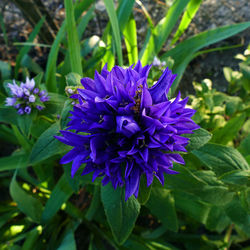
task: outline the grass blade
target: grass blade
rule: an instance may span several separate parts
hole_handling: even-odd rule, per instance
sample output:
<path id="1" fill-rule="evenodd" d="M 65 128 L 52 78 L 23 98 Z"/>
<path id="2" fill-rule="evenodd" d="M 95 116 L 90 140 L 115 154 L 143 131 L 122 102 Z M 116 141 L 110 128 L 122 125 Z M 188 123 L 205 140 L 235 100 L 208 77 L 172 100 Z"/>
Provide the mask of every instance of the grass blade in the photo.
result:
<path id="1" fill-rule="evenodd" d="M 179 38 L 184 32 L 187 28 L 198 10 L 203 0 L 192 0 L 188 3 L 187 8 L 183 16 L 180 24 L 177 31 L 176 32 L 173 39 L 171 43 L 171 45 L 175 44 Z"/>
<path id="2" fill-rule="evenodd" d="M 114 37 L 115 43 L 118 59 L 118 63 L 121 67 L 123 65 L 123 61 L 121 43 L 120 30 L 119 28 L 118 21 L 114 5 L 113 0 L 104 0 L 105 6 L 109 16 L 111 24 Z"/>
<path id="3" fill-rule="evenodd" d="M 17 170 L 14 175 L 10 184 L 10 194 L 13 200 L 17 203 L 18 207 L 20 210 L 34 221 L 39 223 L 40 221 L 41 216 L 43 208 L 42 204 L 40 201 L 29 194 L 20 187 L 16 180 L 16 176 Z"/>
<path id="4" fill-rule="evenodd" d="M 66 24 L 64 21 L 58 33 L 57 34 L 55 39 L 53 43 L 49 54 L 47 63 L 46 67 L 45 80 L 48 91 L 52 92 L 56 92 L 56 65 L 60 44 L 63 38 L 65 33 Z"/>
<path id="5" fill-rule="evenodd" d="M 159 53 L 162 47 L 167 39 L 178 19 L 181 14 L 186 6 L 188 4 L 189 0 L 176 0 L 173 4 L 168 11 L 166 15 L 156 26 L 153 30 L 152 34 L 150 38 L 147 46 L 141 60 L 142 60 L 142 64 L 144 65 L 148 63 L 153 60 L 154 56 Z"/>
<path id="6" fill-rule="evenodd" d="M 21 62 L 24 56 L 28 53 L 31 48 L 31 46 L 24 46 L 20 51 L 18 55 L 16 60 L 15 73 L 15 78 L 18 78 L 18 72 L 21 65 Z M 27 41 L 28 42 L 33 42 L 33 41 L 39 32 L 45 20 L 44 16 L 38 23 L 33 30 L 30 35 Z"/>
<path id="7" fill-rule="evenodd" d="M 79 40 L 81 40 L 81 38 L 85 30 L 88 23 L 93 17 L 94 16 L 93 14 L 95 7 L 94 9 L 94 4 L 93 7 L 91 7 L 88 11 L 81 19 L 78 25 L 77 30 Z"/>
<path id="8" fill-rule="evenodd" d="M 83 74 L 82 69 L 81 59 L 80 50 L 80 45 L 78 37 L 76 25 L 75 20 L 73 2 L 70 0 L 65 0 L 64 3 L 65 3 L 66 17 L 66 22 L 68 37 L 68 50 L 69 48 L 71 67 L 72 71 L 81 75 Z"/>
<path id="9" fill-rule="evenodd" d="M 42 221 L 43 223 L 47 223 L 57 212 L 61 207 L 63 203 L 65 203 L 70 197 L 73 193 L 74 192 L 67 180 L 65 174 L 63 174 L 52 191 L 51 195 L 47 202 L 46 202 L 44 210 L 42 214 Z"/>
<path id="10" fill-rule="evenodd" d="M 188 64 L 194 57 L 196 52 L 200 49 L 222 40 L 232 36 L 250 27 L 250 22 L 245 22 L 243 23 L 226 26 L 203 32 L 184 41 L 177 45 L 177 46 L 161 56 L 161 60 L 163 60 L 169 56 L 173 58 L 175 62 L 173 68 L 173 72 L 178 74 L 176 79 L 173 84 L 171 88 L 173 94 L 176 89 L 184 71 Z"/>
<path id="11" fill-rule="evenodd" d="M 133 9 L 133 7 L 135 0 L 130 0 L 128 1 L 121 1 L 121 3 L 119 5 L 117 12 L 118 23 L 121 31 L 124 29 L 130 17 L 130 15 Z"/>
<path id="12" fill-rule="evenodd" d="M 138 60 L 138 55 L 137 38 L 136 27 L 136 23 L 133 17 L 131 16 L 125 27 L 124 31 L 123 32 L 125 42 L 127 50 L 128 56 L 129 65 L 130 65 L 137 62 Z"/>
<path id="13" fill-rule="evenodd" d="M 57 88 L 56 84 L 56 64 L 60 45 L 64 38 L 66 27 L 66 22 L 64 21 L 52 45 L 49 55 L 46 67 L 46 72 L 45 77 L 47 88 L 50 92 L 56 92 Z M 90 1 L 82 1 L 78 4 L 76 5 L 75 10 L 75 19 L 79 18 L 83 11 L 85 10 L 92 4 L 93 0 L 88 0 Z"/>

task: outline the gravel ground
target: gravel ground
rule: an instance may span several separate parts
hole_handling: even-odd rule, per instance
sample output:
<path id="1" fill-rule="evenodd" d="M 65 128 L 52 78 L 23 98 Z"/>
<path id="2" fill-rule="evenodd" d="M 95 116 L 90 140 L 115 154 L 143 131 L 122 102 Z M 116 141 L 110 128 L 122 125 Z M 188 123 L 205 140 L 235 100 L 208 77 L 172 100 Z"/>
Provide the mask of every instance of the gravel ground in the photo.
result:
<path id="1" fill-rule="evenodd" d="M 211 53 L 198 57 L 191 62 L 186 71 L 182 80 L 180 87 L 185 90 L 192 91 L 191 84 L 192 80 L 200 81 L 204 78 L 211 78 L 215 86 L 220 90 L 225 91 L 227 84 L 223 76 L 222 69 L 226 66 L 237 68 L 237 61 L 233 60 L 233 56 L 238 53 L 242 52 L 250 41 L 250 34 L 249 30 L 215 45 L 209 48 L 220 46 L 242 43 L 245 45 L 240 48 L 221 52 Z M 218 27 L 223 25 L 227 25 L 246 21 L 250 21 L 250 0 L 204 0 L 190 26 L 180 40 L 183 40 L 200 32 Z M 9 1 L 5 0 L 0 0 L 0 9 L 4 17 L 4 21 L 6 25 L 7 29 L 9 44 L 18 41 L 22 42 L 26 40 L 31 30 L 30 25 L 23 18 L 19 10 Z M 108 19 L 104 4 L 99 0 L 96 4 L 96 16 L 89 24 L 83 36 L 88 37 L 94 34 L 101 36 Z M 151 17 L 154 23 L 157 23 L 162 17 L 173 0 L 164 1 L 162 0 L 141 0 Z M 139 4 L 134 4 L 134 14 L 137 25 L 139 46 L 141 47 L 145 37 L 146 31 L 146 20 Z M 59 0 L 45 0 L 44 2 L 53 17 L 54 16 L 57 23 L 60 24 L 64 17 L 63 1 Z M 8 60 L 15 61 L 17 50 L 13 45 L 7 48 L 4 44 L 3 35 L 1 31 L 0 36 L 0 60 Z M 46 56 L 41 58 L 37 61 L 44 67 L 46 62 Z M 38 54 L 45 55 L 48 53 L 48 49 L 42 48 Z M 167 50 L 168 42 L 165 47 Z"/>

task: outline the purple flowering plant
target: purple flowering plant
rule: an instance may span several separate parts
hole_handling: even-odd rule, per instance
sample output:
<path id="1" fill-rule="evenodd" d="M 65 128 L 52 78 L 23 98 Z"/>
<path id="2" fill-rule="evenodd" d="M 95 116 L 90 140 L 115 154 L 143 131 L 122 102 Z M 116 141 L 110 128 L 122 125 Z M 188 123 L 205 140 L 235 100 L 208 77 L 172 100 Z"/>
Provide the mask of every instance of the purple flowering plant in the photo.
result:
<path id="1" fill-rule="evenodd" d="M 151 65 L 143 67 L 140 62 L 125 69 L 116 65 L 109 73 L 105 64 L 100 74 L 96 70 L 94 79 L 82 78 L 81 83 L 83 87 L 79 87 L 76 94 L 70 97 L 79 100 L 74 106 L 66 130 L 60 130 L 62 136 L 55 137 L 65 144 L 73 147 L 61 160 L 62 165 L 72 162 L 71 176 L 73 177 L 82 164 L 86 166 L 81 174 L 85 175 L 93 172 L 93 181 L 98 177 L 102 177 L 102 184 L 105 185 L 111 182 L 115 190 L 118 186 L 125 186 L 125 201 L 132 195 L 138 197 L 140 180 L 142 176 L 146 176 L 147 187 L 151 185 L 155 176 L 163 186 L 164 184 L 164 174 L 178 174 L 173 168 L 173 162 L 185 164 L 180 152 L 188 152 L 185 148 L 189 144 L 189 139 L 181 135 L 191 134 L 200 127 L 190 118 L 194 115 L 195 110 L 185 107 L 189 98 L 181 99 L 180 92 L 175 99 L 169 100 L 167 95 L 176 76 L 167 67 L 156 83 L 150 89 L 147 84 L 147 79 Z"/>
<path id="2" fill-rule="evenodd" d="M 48 101 L 49 99 L 48 93 L 44 90 L 41 90 L 37 87 L 34 79 L 30 79 L 27 77 L 25 83 L 21 82 L 19 86 L 14 80 L 12 84 L 10 83 L 7 84 L 7 89 L 8 89 L 11 96 L 6 98 L 5 103 L 6 106 L 12 106 L 16 109 L 18 114 L 21 115 L 26 114 L 30 114 L 33 110 L 37 110 L 42 111 L 45 107 L 44 103 Z"/>

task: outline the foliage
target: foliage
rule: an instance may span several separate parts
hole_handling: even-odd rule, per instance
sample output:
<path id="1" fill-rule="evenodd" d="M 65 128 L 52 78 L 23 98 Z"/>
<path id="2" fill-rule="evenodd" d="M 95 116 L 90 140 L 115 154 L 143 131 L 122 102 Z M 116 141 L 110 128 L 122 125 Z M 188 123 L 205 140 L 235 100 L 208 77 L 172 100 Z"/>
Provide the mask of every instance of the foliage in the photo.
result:
<path id="1" fill-rule="evenodd" d="M 115 191 L 108 186 L 102 188 L 99 181 L 91 182 L 91 175 L 81 176 L 78 172 L 72 180 L 70 173 L 71 165 L 61 166 L 58 161 L 69 148 L 56 140 L 53 136 L 66 128 L 69 112 L 72 108 L 71 100 L 65 96 L 65 88 L 75 90 L 79 84 L 79 79 L 85 76 L 92 77 L 95 69 L 99 70 L 107 62 L 110 69 L 118 58 L 119 65 L 135 63 L 139 57 L 144 65 L 152 62 L 156 55 L 178 74 L 177 84 L 172 88 L 172 97 L 185 69 L 200 49 L 238 33 L 250 27 L 250 23 L 242 23 L 209 30 L 176 44 L 180 36 L 187 28 L 202 1 L 175 0 L 162 20 L 156 26 L 147 14 L 147 35 L 142 48 L 138 48 L 136 24 L 132 11 L 135 1 L 120 0 L 117 8 L 109 1 L 104 1 L 110 21 L 107 25 L 102 37 L 94 36 L 82 39 L 88 22 L 95 17 L 94 0 L 72 2 L 65 0 L 66 18 L 51 46 L 45 71 L 29 55 L 30 48 L 35 45 L 34 40 L 46 18 L 42 18 L 31 33 L 27 41 L 19 51 L 14 69 L 9 62 L 0 61 L 1 84 L 0 89 L 0 138 L 7 146 L 13 146 L 14 150 L 11 154 L 0 159 L 0 185 L 2 192 L 0 206 L 0 249 L 76 249 L 77 244 L 92 249 L 183 249 L 223 249 L 232 246 L 242 248 L 250 236 L 250 181 L 250 163 L 249 110 L 250 58 L 248 49 L 245 54 L 236 56 L 241 61 L 239 72 L 225 67 L 224 72 L 229 85 L 228 94 L 219 92 L 212 88 L 212 82 L 207 79 L 199 83 L 194 83 L 196 94 L 191 97 L 191 107 L 198 110 L 193 119 L 203 128 L 198 130 L 192 135 L 188 149 L 188 153 L 184 155 L 186 167 L 175 164 L 174 168 L 179 174 L 166 176 L 166 183 L 163 188 L 156 180 L 149 189 L 142 180 L 138 199 L 131 197 L 125 203 L 123 187 Z M 41 84 L 49 93 L 50 99 L 43 110 L 34 115 L 20 117 L 13 108 L 4 106 L 4 100 L 8 94 L 4 87 L 4 82 L 12 82 L 11 77 L 21 81 L 27 77 L 33 77 L 37 85 Z M 181 21 L 166 53 L 162 50 L 182 15 Z M 153 84 L 162 70 L 154 66 L 149 85 Z M 4 27 L 2 17 L 0 27 Z"/>

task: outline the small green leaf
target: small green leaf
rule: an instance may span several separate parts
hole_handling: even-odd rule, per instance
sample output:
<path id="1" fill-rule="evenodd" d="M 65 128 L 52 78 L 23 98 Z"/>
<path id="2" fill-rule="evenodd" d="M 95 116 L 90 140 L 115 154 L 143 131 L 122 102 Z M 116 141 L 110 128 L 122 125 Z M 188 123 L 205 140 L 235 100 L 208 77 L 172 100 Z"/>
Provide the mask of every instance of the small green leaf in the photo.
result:
<path id="1" fill-rule="evenodd" d="M 101 187 L 101 197 L 104 208 L 107 218 L 109 224 L 113 235 L 118 244 L 123 244 L 129 236 L 133 229 L 136 220 L 140 210 L 140 205 L 133 195 L 125 202 L 125 198 L 124 189 L 119 187 L 115 190 L 110 182 L 109 184 Z"/>
<path id="2" fill-rule="evenodd" d="M 173 197 L 170 191 L 163 188 L 152 188 L 150 197 L 146 205 L 155 216 L 163 223 L 164 227 L 172 231 L 177 232 L 178 230 L 178 222 L 177 215 L 175 209 L 175 202 Z"/>
<path id="3" fill-rule="evenodd" d="M 219 179 L 225 183 L 233 185 L 239 185 L 243 186 L 250 185 L 250 170 L 243 170 L 245 171 L 239 170 L 234 170 L 229 172 L 228 172 L 222 175 Z"/>
<path id="4" fill-rule="evenodd" d="M 202 128 L 199 129 L 194 131 L 194 133 L 192 134 L 182 135 L 185 137 L 190 138 L 190 140 L 188 146 L 185 148 L 189 151 L 191 151 L 199 148 L 206 144 L 211 138 L 212 136 L 213 135 L 206 130 Z"/>
<path id="5" fill-rule="evenodd" d="M 31 164 L 35 164 L 49 158 L 49 157 L 53 156 L 57 154 L 60 154 L 68 150 L 68 146 L 62 143 L 55 138 L 53 137 L 56 135 L 60 135 L 59 133 L 60 127 L 58 122 L 54 124 L 41 134 L 37 141 L 33 147 L 30 158 L 30 162 Z"/>
<path id="6" fill-rule="evenodd" d="M 249 170 L 250 168 L 244 158 L 236 149 L 216 144 L 209 143 L 203 146 L 203 147 L 193 151 L 191 152 L 197 157 L 208 167 L 220 175 L 229 171 L 240 169 L 238 170 Z"/>
<path id="7" fill-rule="evenodd" d="M 19 209 L 34 221 L 39 223 L 40 221 L 41 216 L 43 208 L 42 204 L 41 203 L 38 199 L 36 199 L 29 194 L 24 191 L 19 185 L 16 180 L 16 173 L 15 173 L 12 179 L 10 186 L 10 194 L 12 198 L 17 204 Z"/>
<path id="8" fill-rule="evenodd" d="M 244 113 L 242 114 L 237 116 L 229 120 L 224 127 L 220 128 L 217 129 L 213 131 L 213 135 L 212 142 L 222 144 L 227 144 L 228 142 L 233 140 L 237 135 L 239 131 L 242 127 L 246 118 L 246 114 Z"/>

